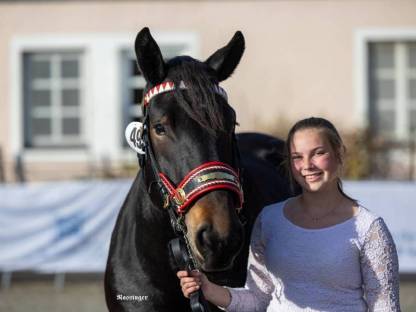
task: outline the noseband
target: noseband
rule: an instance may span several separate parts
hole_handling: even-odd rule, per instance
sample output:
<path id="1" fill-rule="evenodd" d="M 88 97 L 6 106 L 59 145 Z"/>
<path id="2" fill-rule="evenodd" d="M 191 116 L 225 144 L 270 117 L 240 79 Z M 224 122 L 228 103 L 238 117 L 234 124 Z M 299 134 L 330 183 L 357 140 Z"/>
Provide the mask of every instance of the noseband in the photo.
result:
<path id="1" fill-rule="evenodd" d="M 188 173 L 178 185 L 175 185 L 167 175 L 161 171 L 159 166 L 155 158 L 147 129 L 149 129 L 148 107 L 152 98 L 160 94 L 173 91 L 176 87 L 173 82 L 167 81 L 153 87 L 146 92 L 143 99 L 144 109 L 144 121 L 143 130 L 139 135 L 141 142 L 136 143 L 145 149 L 143 155 L 139 155 L 142 168 L 144 166 L 144 157 L 149 157 L 150 163 L 158 184 L 162 196 L 164 200 L 164 208 L 173 208 L 176 214 L 183 217 L 189 207 L 194 201 L 210 191 L 217 190 L 225 190 L 233 192 L 238 197 L 238 203 L 237 212 L 240 212 L 243 202 L 243 193 L 239 175 L 239 170 L 237 171 L 227 164 L 219 161 L 212 161 L 204 163 L 193 169 Z M 213 91 L 227 100 L 226 92 L 219 85 L 214 85 Z M 239 153 L 238 150 L 234 152 L 237 164 L 239 162 Z M 186 89 L 185 82 L 181 81 L 179 87 L 181 89 Z M 238 149 L 236 144 L 234 135 L 233 149 Z"/>
<path id="2" fill-rule="evenodd" d="M 167 208 L 172 202 L 176 205 L 176 209 L 179 214 L 186 213 L 188 206 L 196 199 L 200 197 L 204 194 L 214 190 L 221 189 L 230 190 L 238 195 L 239 203 L 239 209 L 241 208 L 243 200 L 243 195 L 242 193 L 238 175 L 231 167 L 224 163 L 216 161 L 208 162 L 201 165 L 189 172 L 176 188 L 165 174 L 159 172 L 159 176 L 165 188 L 169 194 L 165 199 L 164 207 Z"/>

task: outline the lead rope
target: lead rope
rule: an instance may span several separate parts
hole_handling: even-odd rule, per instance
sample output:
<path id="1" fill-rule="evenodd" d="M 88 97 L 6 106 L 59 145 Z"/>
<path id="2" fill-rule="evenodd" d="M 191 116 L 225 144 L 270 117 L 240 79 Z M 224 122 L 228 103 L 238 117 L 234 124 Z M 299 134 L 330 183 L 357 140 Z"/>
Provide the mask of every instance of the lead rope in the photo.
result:
<path id="1" fill-rule="evenodd" d="M 188 253 L 189 258 L 192 262 L 193 267 L 198 270 L 200 269 L 200 266 L 196 263 L 195 258 L 191 249 L 189 241 L 187 235 L 187 229 L 186 225 L 184 221 L 184 215 L 180 215 L 179 217 L 176 216 L 175 209 L 171 203 L 170 203 L 168 208 L 168 212 L 170 216 L 171 221 L 171 225 L 175 233 L 176 234 L 183 237 Z"/>
<path id="2" fill-rule="evenodd" d="M 178 221 L 181 227 L 183 225 L 184 227 L 182 231 L 186 247 L 188 252 L 189 258 L 191 260 L 193 268 L 199 271 L 200 270 L 200 266 L 196 263 L 193 252 L 192 252 L 190 244 L 188 238 L 186 234 L 187 232 L 186 225 L 183 223 L 181 225 L 181 222 L 184 222 L 183 218 L 181 215 L 180 217 L 178 220 Z"/>

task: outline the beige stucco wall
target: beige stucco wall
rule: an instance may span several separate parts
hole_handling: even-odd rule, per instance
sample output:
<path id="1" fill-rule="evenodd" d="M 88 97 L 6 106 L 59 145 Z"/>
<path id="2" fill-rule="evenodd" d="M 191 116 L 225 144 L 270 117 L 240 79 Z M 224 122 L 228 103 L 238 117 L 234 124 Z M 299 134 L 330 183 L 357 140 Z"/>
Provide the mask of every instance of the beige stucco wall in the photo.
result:
<path id="1" fill-rule="evenodd" d="M 357 126 L 353 117 L 355 108 L 354 97 L 354 32 L 359 29 L 376 28 L 416 27 L 416 1 L 379 1 L 375 0 L 363 1 L 319 1 L 308 0 L 304 1 L 102 1 L 63 1 L 59 3 L 37 1 L 0 4 L 0 144 L 5 149 L 6 158 L 10 158 L 9 152 L 11 126 L 9 121 L 11 88 L 10 71 L 10 44 L 13 36 L 37 34 L 70 33 L 135 32 L 148 25 L 152 31 L 195 31 L 200 37 L 200 53 L 205 58 L 228 41 L 236 30 L 242 30 L 246 39 L 246 52 L 240 65 L 232 78 L 223 84 L 229 94 L 230 101 L 236 109 L 242 130 L 264 130 L 269 131 L 280 123 L 290 122 L 308 115 L 323 115 L 334 121 L 339 128 L 348 130 Z"/>

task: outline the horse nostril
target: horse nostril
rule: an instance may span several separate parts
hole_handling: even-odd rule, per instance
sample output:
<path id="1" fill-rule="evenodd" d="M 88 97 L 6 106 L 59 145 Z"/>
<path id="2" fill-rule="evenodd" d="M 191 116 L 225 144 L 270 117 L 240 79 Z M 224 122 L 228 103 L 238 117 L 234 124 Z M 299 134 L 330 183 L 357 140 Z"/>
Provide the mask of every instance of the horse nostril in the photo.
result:
<path id="1" fill-rule="evenodd" d="M 197 242 L 201 248 L 210 248 L 212 245 L 213 233 L 212 229 L 212 225 L 210 225 L 206 223 L 204 223 L 198 228 L 197 233 Z"/>

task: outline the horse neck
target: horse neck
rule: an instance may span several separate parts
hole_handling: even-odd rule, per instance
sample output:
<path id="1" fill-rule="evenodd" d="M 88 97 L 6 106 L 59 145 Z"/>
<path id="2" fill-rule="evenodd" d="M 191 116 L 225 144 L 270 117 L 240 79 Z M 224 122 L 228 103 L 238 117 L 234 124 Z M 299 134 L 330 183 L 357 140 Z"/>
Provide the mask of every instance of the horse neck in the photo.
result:
<path id="1" fill-rule="evenodd" d="M 135 245 L 141 252 L 145 252 L 148 254 L 153 254 L 160 258 L 160 252 L 164 253 L 167 249 L 167 242 L 175 236 L 171 226 L 168 212 L 160 207 L 156 206 L 155 201 L 148 192 L 149 188 L 142 173 L 139 173 L 133 186 L 135 189 L 135 193 L 129 201 L 131 201 L 130 208 L 134 211 L 135 235 Z M 153 192 L 156 192 L 157 188 L 153 188 Z"/>
<path id="2" fill-rule="evenodd" d="M 111 298 L 120 293 L 128 291 L 139 294 L 161 294 L 162 298 L 153 304 L 160 304 L 165 302 L 180 306 L 180 311 L 185 311 L 188 304 L 185 300 L 177 299 L 182 297 L 177 278 L 170 265 L 167 244 L 173 233 L 170 227 L 168 213 L 155 206 L 150 199 L 140 172 L 134 181 L 126 200 L 120 212 L 112 238 L 106 272 L 106 287 L 114 287 L 109 290 Z M 168 311 L 167 307 L 162 311 Z"/>
<path id="3" fill-rule="evenodd" d="M 170 262 L 170 258 L 168 250 L 168 242 L 176 236 L 171 227 L 168 212 L 159 207 L 155 206 L 148 193 L 148 188 L 142 176 L 137 182 L 137 196 L 135 199 L 136 204 L 135 223 L 135 241 L 136 255 L 144 271 L 151 277 L 152 283 L 160 289 L 173 287 L 175 290 L 177 287 L 177 279 L 172 269 Z"/>
<path id="4" fill-rule="evenodd" d="M 134 218 L 137 226 L 141 226 L 136 230 L 140 232 L 144 231 L 155 232 L 161 229 L 162 226 L 165 227 L 164 232 L 171 229 L 169 221 L 169 215 L 167 211 L 162 208 L 162 198 L 158 191 L 157 183 L 150 183 L 155 180 L 148 177 L 144 170 L 140 170 L 132 187 L 135 191 L 131 199 L 134 213 Z"/>

